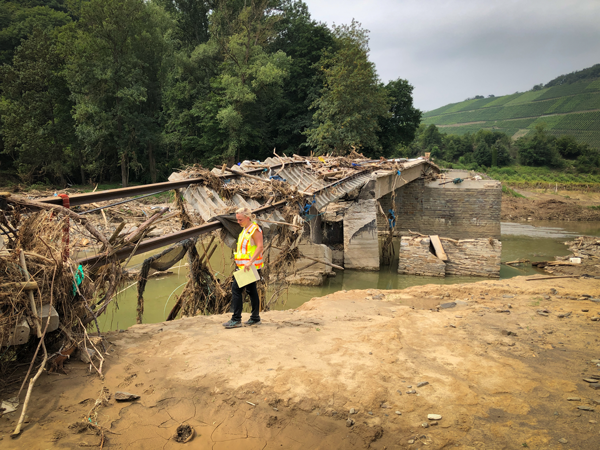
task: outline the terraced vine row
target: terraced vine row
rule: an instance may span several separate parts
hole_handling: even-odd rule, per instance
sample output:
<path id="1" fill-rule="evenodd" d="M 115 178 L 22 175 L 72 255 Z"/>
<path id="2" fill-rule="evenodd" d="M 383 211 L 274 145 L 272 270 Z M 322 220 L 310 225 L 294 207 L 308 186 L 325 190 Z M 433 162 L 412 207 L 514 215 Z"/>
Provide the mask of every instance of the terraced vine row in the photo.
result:
<path id="1" fill-rule="evenodd" d="M 483 128 L 501 131 L 512 136 L 521 130 L 531 130 L 541 123 L 545 123 L 548 131 L 554 135 L 573 135 L 578 141 L 586 143 L 596 148 L 600 148 L 600 79 L 583 81 L 524 93 L 518 93 L 501 97 L 472 100 L 448 105 L 424 114 L 423 123 L 427 125 L 459 125 L 454 127 L 444 127 L 439 131 L 449 134 L 457 134 L 474 133 Z M 519 136 L 525 133 L 521 131 Z"/>

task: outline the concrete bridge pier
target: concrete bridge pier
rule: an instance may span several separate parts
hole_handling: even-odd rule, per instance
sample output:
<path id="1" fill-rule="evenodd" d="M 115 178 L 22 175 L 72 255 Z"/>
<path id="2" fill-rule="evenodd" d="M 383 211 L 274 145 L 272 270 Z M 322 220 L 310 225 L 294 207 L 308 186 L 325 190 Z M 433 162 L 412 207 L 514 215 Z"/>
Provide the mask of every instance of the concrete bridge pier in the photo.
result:
<path id="1" fill-rule="evenodd" d="M 377 212 L 378 208 L 376 199 L 362 199 L 351 205 L 345 214 L 343 224 L 344 246 L 344 266 L 348 269 L 373 270 L 379 270 L 380 264 L 378 235 L 377 230 Z"/>

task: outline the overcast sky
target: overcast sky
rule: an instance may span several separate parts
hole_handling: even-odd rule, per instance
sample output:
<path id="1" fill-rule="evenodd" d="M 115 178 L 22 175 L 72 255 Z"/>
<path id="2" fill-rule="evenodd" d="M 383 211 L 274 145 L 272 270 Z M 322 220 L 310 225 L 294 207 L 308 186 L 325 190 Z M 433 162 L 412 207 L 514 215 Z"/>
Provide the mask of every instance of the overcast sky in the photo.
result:
<path id="1" fill-rule="evenodd" d="M 477 95 L 503 95 L 530 90 L 536 84 L 545 83 L 558 76 L 600 63 L 600 0 L 304 0 L 308 5 L 313 19 L 330 24 L 349 23 L 354 18 L 370 31 L 370 58 L 376 65 L 379 76 L 384 82 L 398 78 L 407 79 L 414 87 L 414 106 L 427 111 Z"/>

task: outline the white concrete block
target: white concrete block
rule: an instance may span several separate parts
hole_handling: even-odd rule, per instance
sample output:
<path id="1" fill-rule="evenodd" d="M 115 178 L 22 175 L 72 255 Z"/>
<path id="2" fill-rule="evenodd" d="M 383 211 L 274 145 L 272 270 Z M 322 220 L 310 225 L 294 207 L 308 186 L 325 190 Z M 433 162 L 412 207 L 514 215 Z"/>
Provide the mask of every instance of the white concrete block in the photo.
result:
<path id="1" fill-rule="evenodd" d="M 2 346 L 21 345 L 27 343 L 29 339 L 30 335 L 30 328 L 26 320 L 24 318 L 15 328 L 10 331 L 7 340 L 4 342 L 2 342 Z"/>
<path id="2" fill-rule="evenodd" d="M 42 306 L 41 313 L 40 313 L 42 321 L 42 329 L 43 331 L 46 325 L 46 321 L 48 320 L 50 321 L 48 327 L 47 332 L 51 332 L 56 330 L 59 326 L 59 316 L 57 312 L 53 306 L 47 304 Z"/>
<path id="3" fill-rule="evenodd" d="M 332 263 L 332 249 L 323 244 L 314 244 L 306 242 L 308 243 L 300 243 L 299 248 L 300 252 L 305 256 L 317 259 L 330 263 Z M 325 264 L 317 263 L 308 267 L 308 271 L 313 272 L 318 272 L 327 273 L 333 271 L 332 267 Z M 313 263 L 314 261 L 307 259 L 299 259 L 296 263 L 297 272 L 301 272 L 303 268 Z"/>

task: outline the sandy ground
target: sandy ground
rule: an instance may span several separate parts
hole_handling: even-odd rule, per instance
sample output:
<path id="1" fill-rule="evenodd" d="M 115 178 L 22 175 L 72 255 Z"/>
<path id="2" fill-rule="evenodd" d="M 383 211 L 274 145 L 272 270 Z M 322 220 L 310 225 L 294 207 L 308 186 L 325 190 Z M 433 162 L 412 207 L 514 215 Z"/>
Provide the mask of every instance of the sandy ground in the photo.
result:
<path id="1" fill-rule="evenodd" d="M 600 306 L 600 285 L 597 279 L 529 281 L 523 278 L 447 286 L 429 285 L 398 291 L 343 291 L 308 302 L 296 310 L 264 312 L 262 325 L 225 331 L 221 324 L 227 316 L 187 318 L 168 323 L 137 325 L 124 332 L 109 334 L 103 381 L 82 362 L 74 360 L 65 365 L 68 375 L 44 374 L 36 385 L 23 435 L 14 440 L 9 437 L 21 410 L 0 418 L 1 449 L 40 449 L 98 447 L 102 440 L 89 430 L 78 434 L 69 425 L 86 420 L 103 388 L 141 395 L 140 399 L 131 403 L 117 403 L 112 399 L 92 413 L 91 421 L 108 430 L 102 448 L 127 449 L 165 449 L 169 448 L 252 449 L 458 448 L 471 449 L 600 449 L 600 390 L 594 390 L 582 379 L 600 374 L 598 341 L 600 334 Z M 193 426 L 197 436 L 184 445 L 170 439 L 180 423 Z M 455 307 L 436 310 L 436 304 L 455 302 Z M 435 425 L 427 414 L 442 415 Z"/>
<path id="2" fill-rule="evenodd" d="M 600 207 L 600 193 L 596 192 L 572 191 L 560 191 L 556 193 L 545 190 L 530 190 L 514 189 L 520 194 L 527 198 L 517 198 L 503 195 L 502 204 L 501 219 L 505 221 L 544 220 L 573 221 L 600 221 L 600 209 L 592 209 Z"/>

